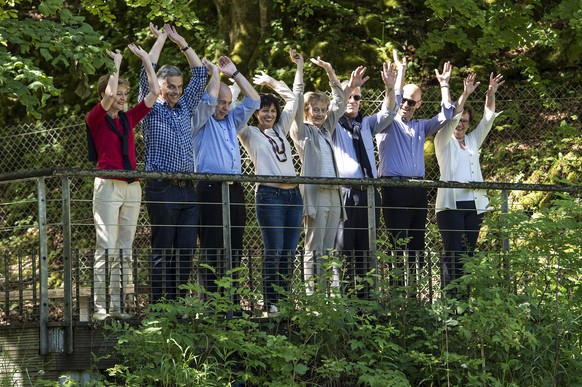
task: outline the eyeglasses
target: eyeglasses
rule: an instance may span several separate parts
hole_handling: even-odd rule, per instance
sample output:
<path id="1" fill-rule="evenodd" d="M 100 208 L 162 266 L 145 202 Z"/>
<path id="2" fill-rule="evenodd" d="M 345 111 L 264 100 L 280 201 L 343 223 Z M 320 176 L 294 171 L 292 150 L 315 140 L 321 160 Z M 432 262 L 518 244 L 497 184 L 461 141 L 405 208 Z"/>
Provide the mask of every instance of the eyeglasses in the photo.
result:
<path id="1" fill-rule="evenodd" d="M 460 123 L 464 124 L 468 124 L 469 122 L 469 120 L 464 119 L 460 119 Z"/>
<path id="2" fill-rule="evenodd" d="M 406 98 L 402 98 L 401 103 L 401 105 L 406 103 L 409 107 L 413 107 L 420 101 L 416 101 L 411 99 Z"/>
<path id="3" fill-rule="evenodd" d="M 361 95 L 352 95 L 349 97 L 356 101 L 360 101 L 361 99 Z"/>
<path id="4" fill-rule="evenodd" d="M 311 107 L 311 109 L 312 113 L 317 114 L 326 114 L 328 110 L 328 108 L 315 108 Z"/>

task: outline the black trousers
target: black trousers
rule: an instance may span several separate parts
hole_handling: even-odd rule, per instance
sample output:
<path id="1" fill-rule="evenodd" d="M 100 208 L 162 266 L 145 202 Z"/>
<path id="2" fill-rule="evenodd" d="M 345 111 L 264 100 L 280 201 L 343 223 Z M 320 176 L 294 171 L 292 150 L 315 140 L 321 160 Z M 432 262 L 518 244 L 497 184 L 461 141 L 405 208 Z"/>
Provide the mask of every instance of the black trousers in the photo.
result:
<path id="1" fill-rule="evenodd" d="M 244 199 L 244 189 L 240 183 L 229 184 L 230 216 L 230 225 L 232 256 L 228 251 L 224 251 L 223 233 L 222 194 L 221 182 L 199 181 L 196 186 L 199 203 L 199 220 L 198 235 L 200 242 L 201 263 L 204 263 L 214 268 L 216 272 L 204 267 L 199 266 L 198 272 L 199 282 L 207 291 L 213 293 L 218 291 L 217 279 L 225 275 L 229 265 L 233 269 L 239 267 L 242 253 L 244 229 L 246 224 L 246 209 Z"/>
<path id="2" fill-rule="evenodd" d="M 355 276 L 363 278 L 372 269 L 370 252 L 369 235 L 368 203 L 367 190 L 352 187 L 342 188 L 342 198 L 347 216 L 347 220 L 340 220 L 336 237 L 335 246 L 336 250 L 342 255 L 346 263 L 346 276 L 345 280 L 349 283 L 351 287 L 355 286 Z M 380 209 L 379 211 L 380 197 L 379 193 L 375 188 L 376 220 L 376 224 L 378 227 L 380 219 Z M 362 298 L 369 294 L 369 285 L 364 281 L 364 288 L 358 292 L 358 296 Z"/>
<path id="3" fill-rule="evenodd" d="M 417 187 L 382 187 L 382 201 L 384 221 L 388 231 L 392 245 L 392 250 L 398 258 L 408 252 L 408 266 L 413 277 L 415 277 L 417 264 L 421 269 L 424 265 L 425 232 L 428 209 L 427 188 Z M 402 269 L 403 262 L 397 261 L 393 268 Z M 396 279 L 396 283 L 400 285 L 404 284 L 402 276 Z"/>
<path id="4" fill-rule="evenodd" d="M 463 260 L 465 256 L 468 258 L 473 256 L 483 218 L 483 213 L 478 215 L 474 201 L 457 201 L 457 209 L 453 209 L 441 211 L 436 214 L 437 222 L 442 238 L 445 252 L 441 271 L 442 277 L 442 286 L 444 287 L 464 274 L 464 264 Z"/>

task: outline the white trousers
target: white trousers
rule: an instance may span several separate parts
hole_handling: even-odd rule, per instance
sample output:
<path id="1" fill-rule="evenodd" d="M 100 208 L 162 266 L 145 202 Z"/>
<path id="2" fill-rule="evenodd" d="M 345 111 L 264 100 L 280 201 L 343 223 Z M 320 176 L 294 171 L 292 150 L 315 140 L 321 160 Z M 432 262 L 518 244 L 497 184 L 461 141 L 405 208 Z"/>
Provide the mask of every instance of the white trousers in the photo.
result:
<path id="1" fill-rule="evenodd" d="M 142 196 L 140 182 L 134 182 L 130 184 L 122 180 L 95 178 L 93 197 L 93 212 L 96 231 L 96 247 L 94 261 L 94 299 L 96 311 L 106 309 L 107 289 L 109 289 L 110 299 L 110 308 L 115 311 L 123 310 L 122 300 L 120 298 L 120 290 L 133 282 L 132 269 L 132 245 L 136 230 Z"/>
<path id="2" fill-rule="evenodd" d="M 307 288 L 307 294 L 312 294 L 314 285 L 312 278 L 315 274 L 319 276 L 323 275 L 323 267 L 322 256 L 328 254 L 328 250 L 333 249 L 335 245 L 335 241 L 341 214 L 341 198 L 337 188 L 332 189 L 326 188 L 319 188 L 317 199 L 317 211 L 315 217 L 305 217 L 306 221 L 305 231 L 304 278 Z M 339 288 L 339 278 L 340 268 L 334 266 L 333 270 L 332 287 Z"/>

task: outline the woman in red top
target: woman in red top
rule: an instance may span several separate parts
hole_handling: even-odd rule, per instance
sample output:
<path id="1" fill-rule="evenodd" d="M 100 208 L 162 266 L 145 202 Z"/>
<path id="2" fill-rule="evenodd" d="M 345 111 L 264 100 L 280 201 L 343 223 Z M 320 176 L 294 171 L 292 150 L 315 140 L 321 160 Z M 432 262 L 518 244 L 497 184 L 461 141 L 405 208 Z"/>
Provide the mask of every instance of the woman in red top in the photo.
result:
<path id="1" fill-rule="evenodd" d="M 117 179 L 96 177 L 94 182 L 93 211 L 96 230 L 96 246 L 94 264 L 94 309 L 93 320 L 103 320 L 109 316 L 117 318 L 127 318 L 131 316 L 124 311 L 124 300 L 120 300 L 120 288 L 132 283 L 131 250 L 140 209 L 141 189 L 139 182 L 131 179 Z M 98 82 L 98 94 L 102 100 L 87 114 L 86 121 L 97 157 L 97 168 L 111 170 L 135 170 L 136 166 L 133 129 L 150 110 L 159 95 L 159 86 L 148 53 L 139 46 L 131 44 L 127 47 L 143 61 L 148 77 L 150 93 L 137 105 L 125 113 L 124 109 L 128 93 L 129 85 L 128 81 L 119 77 L 119 71 L 122 58 L 121 53 L 106 51 L 113 58 L 116 70 L 114 74 L 101 77 Z M 107 295 L 107 277 L 109 277 L 110 304 L 108 314 Z"/>

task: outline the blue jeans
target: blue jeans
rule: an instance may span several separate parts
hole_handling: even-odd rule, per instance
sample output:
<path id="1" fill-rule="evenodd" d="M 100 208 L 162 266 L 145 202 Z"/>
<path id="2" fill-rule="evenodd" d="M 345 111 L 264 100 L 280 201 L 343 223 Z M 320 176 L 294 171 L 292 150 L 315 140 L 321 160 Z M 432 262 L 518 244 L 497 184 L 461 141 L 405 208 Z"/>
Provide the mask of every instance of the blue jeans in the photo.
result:
<path id="1" fill-rule="evenodd" d="M 263 238 L 264 251 L 263 287 L 265 306 L 275 303 L 279 299 L 279 295 L 275 290 L 275 285 L 288 291 L 293 270 L 294 259 L 301 232 L 303 203 L 299 188 L 285 189 L 259 185 L 256 195 L 256 214 Z"/>
<path id="2" fill-rule="evenodd" d="M 185 296 L 185 292 L 178 289 L 180 285 L 188 283 L 191 274 L 192 262 L 196 249 L 196 240 L 198 220 L 197 196 L 194 186 L 191 181 L 184 181 L 180 187 L 174 180 L 159 179 L 147 181 L 145 198 L 151 225 L 151 282 L 152 302 L 157 302 L 163 297 L 170 301 L 180 296 Z"/>

